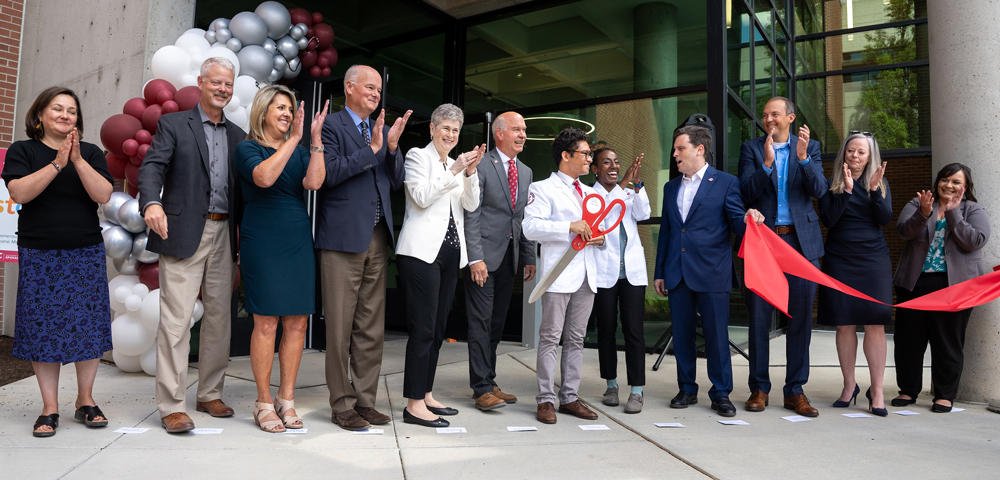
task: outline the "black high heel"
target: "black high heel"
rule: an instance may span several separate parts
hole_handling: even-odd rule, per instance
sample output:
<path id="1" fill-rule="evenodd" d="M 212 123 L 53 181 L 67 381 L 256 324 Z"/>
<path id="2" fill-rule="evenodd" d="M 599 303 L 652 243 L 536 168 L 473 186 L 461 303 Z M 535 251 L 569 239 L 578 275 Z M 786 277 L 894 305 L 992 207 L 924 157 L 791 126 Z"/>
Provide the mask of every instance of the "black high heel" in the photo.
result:
<path id="1" fill-rule="evenodd" d="M 869 402 L 869 410 L 874 414 L 878 416 L 885 417 L 889 414 L 886 408 L 874 408 L 872 405 L 871 389 L 869 388 L 866 392 L 866 396 Z"/>
<path id="2" fill-rule="evenodd" d="M 856 384 L 852 397 L 848 401 L 844 401 L 836 400 L 832 405 L 833 407 L 838 408 L 845 408 L 851 405 L 852 400 L 856 406 L 856 399 L 860 391 L 860 387 Z"/>

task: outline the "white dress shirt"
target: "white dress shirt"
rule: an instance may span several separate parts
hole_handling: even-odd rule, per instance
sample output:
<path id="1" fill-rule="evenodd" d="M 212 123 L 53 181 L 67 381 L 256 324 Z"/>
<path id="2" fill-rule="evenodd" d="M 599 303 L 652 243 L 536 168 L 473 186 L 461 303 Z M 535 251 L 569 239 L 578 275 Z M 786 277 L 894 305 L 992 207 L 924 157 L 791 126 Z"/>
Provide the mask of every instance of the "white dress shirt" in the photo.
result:
<path id="1" fill-rule="evenodd" d="M 703 167 L 690 177 L 683 175 L 678 191 L 677 204 L 678 204 L 682 221 L 686 221 L 686 217 L 692 204 L 701 183 L 702 179 L 708 168 L 707 162 Z"/>

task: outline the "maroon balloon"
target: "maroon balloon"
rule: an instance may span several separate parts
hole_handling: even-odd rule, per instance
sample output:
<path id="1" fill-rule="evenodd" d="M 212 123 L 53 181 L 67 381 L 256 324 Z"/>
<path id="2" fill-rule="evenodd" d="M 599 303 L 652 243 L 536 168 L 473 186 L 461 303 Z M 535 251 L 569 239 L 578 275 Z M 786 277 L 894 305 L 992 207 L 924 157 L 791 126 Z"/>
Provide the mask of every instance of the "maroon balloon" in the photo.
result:
<path id="1" fill-rule="evenodd" d="M 318 78 L 321 76 L 322 70 L 319 66 L 313 65 L 315 66 L 310 67 L 309 72 L 310 76 L 314 78 Z"/>
<path id="2" fill-rule="evenodd" d="M 301 57 L 301 66 L 307 69 L 312 67 L 315 65 L 318 58 L 318 53 L 314 50 L 308 51 Z"/>
<path id="3" fill-rule="evenodd" d="M 137 174 L 138 176 L 139 166 L 130 162 L 125 165 L 124 172 L 125 179 L 132 185 L 138 185 Z"/>
<path id="4" fill-rule="evenodd" d="M 152 140 L 152 135 L 149 131 L 142 129 L 137 132 L 134 136 L 135 140 L 140 144 L 151 144 Z"/>
<path id="5" fill-rule="evenodd" d="M 158 96 L 161 91 L 167 91 L 171 96 L 176 93 L 175 87 L 167 81 L 162 79 L 153 79 L 146 84 L 143 91 L 143 97 L 148 104 L 151 105 L 160 103 L 158 100 Z"/>
<path id="6" fill-rule="evenodd" d="M 102 126 L 100 132 L 100 138 L 102 143 L 107 150 L 121 156 L 125 156 L 125 152 L 122 149 L 123 143 L 127 140 L 134 137 L 136 133 L 142 128 L 142 123 L 133 116 L 124 114 L 117 114 L 107 119 Z"/>
<path id="7" fill-rule="evenodd" d="M 335 66 L 339 59 L 339 55 L 337 51 L 334 47 L 329 47 L 322 52 L 328 59 L 331 67 Z"/>
<path id="8" fill-rule="evenodd" d="M 326 56 L 320 55 L 317 60 L 315 65 L 321 68 L 326 68 L 330 66 L 330 64 L 329 60 Z"/>
<path id="9" fill-rule="evenodd" d="M 157 93 L 157 103 L 161 105 L 161 106 L 168 101 L 172 101 L 174 96 L 175 92 L 171 92 L 166 90 L 162 90 Z"/>
<path id="10" fill-rule="evenodd" d="M 185 111 L 193 108 L 201 101 L 201 90 L 196 86 L 187 86 L 176 92 L 173 99 L 178 105 L 178 111 Z"/>
<path id="11" fill-rule="evenodd" d="M 309 51 L 313 51 L 317 49 L 318 45 L 318 41 L 314 38 L 310 38 L 310 39 L 307 46 L 307 50 Z"/>
<path id="12" fill-rule="evenodd" d="M 162 104 L 162 112 L 165 114 L 170 113 L 174 113 L 179 111 L 179 107 L 177 103 L 172 100 L 168 100 Z"/>
<path id="13" fill-rule="evenodd" d="M 120 179 L 124 179 L 125 175 L 124 171 L 125 167 L 129 162 L 128 158 L 109 151 L 106 157 L 107 164 L 109 172 L 113 178 Z"/>
<path id="14" fill-rule="evenodd" d="M 150 289 L 150 291 L 160 288 L 159 287 L 158 261 L 151 263 L 141 263 L 138 268 L 138 273 L 139 281 Z"/>
<path id="15" fill-rule="evenodd" d="M 142 97 L 138 97 L 130 99 L 126 102 L 123 108 L 123 113 L 134 117 L 140 120 L 143 112 L 148 105 L 148 103 Z"/>
<path id="16" fill-rule="evenodd" d="M 137 151 L 137 155 L 140 160 L 144 160 L 145 157 L 150 147 L 150 145 L 140 145 Z"/>
<path id="17" fill-rule="evenodd" d="M 324 17 L 323 17 L 322 13 L 318 12 L 313 12 L 312 14 L 312 18 L 313 26 L 322 22 Z"/>
<path id="18" fill-rule="evenodd" d="M 324 23 L 317 23 L 313 27 L 319 48 L 325 48 L 330 46 L 334 40 L 334 32 L 331 26 Z"/>
<path id="19" fill-rule="evenodd" d="M 123 152 L 127 155 L 135 155 L 138 148 L 139 148 L 139 144 L 136 140 L 132 139 L 128 139 L 123 142 L 122 148 Z"/>
<path id="20" fill-rule="evenodd" d="M 315 35 L 315 31 L 313 27 L 311 25 L 307 30 L 306 38 L 313 38 Z"/>
<path id="21" fill-rule="evenodd" d="M 142 121 L 142 126 L 151 133 L 155 135 L 158 120 L 163 113 L 161 105 L 149 105 L 143 114 Z"/>
<path id="22" fill-rule="evenodd" d="M 289 13 L 291 18 L 291 24 L 294 25 L 301 23 L 307 24 L 307 27 L 312 26 L 312 17 L 310 13 L 306 10 L 302 8 L 289 9 Z"/>
<path id="23" fill-rule="evenodd" d="M 133 164 L 138 166 L 142 164 L 143 159 L 139 158 L 138 155 L 133 155 L 129 157 L 129 161 Z"/>
<path id="24" fill-rule="evenodd" d="M 326 67 L 322 69 L 321 72 L 322 77 L 327 77 L 331 75 L 332 71 L 330 67 Z"/>

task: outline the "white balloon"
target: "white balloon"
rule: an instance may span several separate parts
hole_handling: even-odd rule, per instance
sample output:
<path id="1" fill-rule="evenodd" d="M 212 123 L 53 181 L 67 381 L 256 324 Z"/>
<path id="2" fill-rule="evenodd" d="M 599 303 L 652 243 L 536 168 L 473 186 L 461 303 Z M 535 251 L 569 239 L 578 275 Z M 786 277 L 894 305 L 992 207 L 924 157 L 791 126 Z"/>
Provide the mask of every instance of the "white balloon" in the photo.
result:
<path id="1" fill-rule="evenodd" d="M 163 79 L 168 81 L 177 88 L 182 88 L 181 79 L 189 70 L 190 59 L 187 53 L 183 48 L 173 45 L 167 45 L 159 49 L 153 56 L 151 62 L 151 67 L 153 75 L 157 78 Z"/>
<path id="2" fill-rule="evenodd" d="M 200 73 L 200 68 L 206 59 L 205 54 L 211 47 L 208 47 L 205 51 L 197 52 L 193 52 L 189 53 L 190 65 L 190 72 L 195 72 Z M 182 82 L 184 79 L 182 76 Z"/>
<path id="3" fill-rule="evenodd" d="M 226 47 L 224 43 L 223 44 L 214 46 L 205 53 L 205 58 L 220 57 L 225 58 L 234 64 L 235 70 L 234 77 L 239 75 L 240 69 L 239 59 L 238 59 L 236 54 Z M 198 68 L 200 71 L 200 64 Z"/>
<path id="4" fill-rule="evenodd" d="M 137 275 L 117 275 L 108 282 L 110 304 L 113 311 L 123 313 L 126 311 L 123 301 L 117 301 L 114 294 L 119 287 L 126 287 L 129 292 L 134 285 L 140 283 Z"/>
<path id="5" fill-rule="evenodd" d="M 193 328 L 197 322 L 197 321 L 193 315 L 190 319 L 189 326 L 189 328 Z"/>
<path id="6" fill-rule="evenodd" d="M 143 325 L 136 312 L 130 312 L 116 319 L 112 324 L 112 337 L 114 349 L 126 355 L 140 355 L 152 346 L 155 340 L 155 332 L 151 332 Z"/>
<path id="7" fill-rule="evenodd" d="M 224 108 L 225 111 L 230 113 L 242 107 L 240 98 L 234 94 L 231 98 L 229 102 Z"/>
<path id="8" fill-rule="evenodd" d="M 157 331 L 159 323 L 159 303 L 160 289 L 150 291 L 143 299 L 140 311 L 140 319 L 145 327 L 153 332 Z"/>
<path id="9" fill-rule="evenodd" d="M 205 39 L 204 34 L 190 33 L 185 33 L 178 38 L 174 44 L 176 46 L 182 49 L 190 55 L 191 53 L 200 52 L 202 53 L 210 48 L 210 43 Z"/>
<path id="10" fill-rule="evenodd" d="M 132 294 L 130 294 L 124 302 L 127 312 L 131 313 L 139 311 L 142 305 L 142 300 L 140 296 Z"/>
<path id="11" fill-rule="evenodd" d="M 125 355 L 116 349 L 112 351 L 112 357 L 115 364 L 118 368 L 125 372 L 134 373 L 142 371 L 139 355 Z"/>
<path id="12" fill-rule="evenodd" d="M 184 87 L 191 86 L 197 86 L 197 76 L 189 74 L 182 77 L 181 82 Z"/>
<path id="13" fill-rule="evenodd" d="M 241 105 L 246 106 L 252 103 L 252 101 L 259 89 L 255 79 L 247 75 L 241 75 L 235 79 L 233 88 L 234 100 L 237 96 L 240 100 Z M 235 101 L 231 101 L 230 104 L 235 103 Z"/>
<path id="14" fill-rule="evenodd" d="M 150 291 L 148 287 L 144 284 L 140 283 L 132 287 L 131 293 L 140 297 L 140 299 L 144 299 Z"/>
<path id="15" fill-rule="evenodd" d="M 130 295 L 132 295 L 132 289 L 127 286 L 120 286 L 113 291 L 114 299 L 118 302 L 123 304 Z"/>
<path id="16" fill-rule="evenodd" d="M 231 111 L 226 111 L 225 116 L 228 121 L 231 121 L 238 126 L 245 130 L 247 129 L 249 120 L 245 107 L 240 107 L 235 110 Z"/>
<path id="17" fill-rule="evenodd" d="M 139 361 L 142 371 L 151 376 L 156 376 L 156 345 L 155 344 L 139 356 Z"/>
<path id="18" fill-rule="evenodd" d="M 201 320 L 204 314 L 204 308 L 203 304 L 201 300 L 196 300 L 193 312 L 193 316 L 197 322 L 197 320 Z"/>
<path id="19" fill-rule="evenodd" d="M 193 34 L 198 35 L 203 37 L 206 32 L 207 31 L 199 28 L 193 28 L 186 31 L 181 35 L 186 35 Z"/>

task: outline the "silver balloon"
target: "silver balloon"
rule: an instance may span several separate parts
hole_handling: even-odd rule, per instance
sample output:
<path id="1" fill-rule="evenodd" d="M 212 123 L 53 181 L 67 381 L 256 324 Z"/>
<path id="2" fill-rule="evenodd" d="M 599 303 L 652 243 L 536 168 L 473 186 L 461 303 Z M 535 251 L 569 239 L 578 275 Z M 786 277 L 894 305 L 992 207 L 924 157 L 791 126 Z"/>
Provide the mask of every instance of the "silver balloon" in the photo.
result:
<path id="1" fill-rule="evenodd" d="M 118 211 L 121 205 L 132 198 L 131 196 L 123 192 L 113 192 L 108 203 L 102 205 L 102 210 L 104 215 L 108 222 L 115 224 L 119 224 L 118 217 Z"/>
<path id="2" fill-rule="evenodd" d="M 140 214 L 139 209 L 138 200 L 134 199 L 130 199 L 122 204 L 118 212 L 119 225 L 127 231 L 134 233 L 142 232 L 146 230 L 146 225 L 144 220 Z"/>
<path id="3" fill-rule="evenodd" d="M 139 263 L 134 254 L 129 254 L 126 256 L 118 258 L 114 258 L 112 262 L 115 269 L 122 275 L 137 275 Z"/>
<path id="4" fill-rule="evenodd" d="M 283 77 L 284 70 L 272 69 L 266 80 L 266 83 L 273 83 L 277 81 Z"/>
<path id="5" fill-rule="evenodd" d="M 134 239 L 130 257 L 134 257 L 138 262 L 145 263 L 151 263 L 157 261 L 159 257 L 157 253 L 146 250 L 148 238 L 147 233 L 143 232 L 136 235 Z"/>
<path id="6" fill-rule="evenodd" d="M 276 44 L 274 40 L 269 38 L 265 40 L 263 47 L 266 51 L 272 55 L 277 54 Z"/>
<path id="7" fill-rule="evenodd" d="M 116 226 L 116 225 L 110 222 L 106 221 L 102 221 L 98 223 L 101 227 L 102 231 L 102 233 L 109 228 Z"/>
<path id="8" fill-rule="evenodd" d="M 299 48 L 295 40 L 294 40 L 288 35 L 276 40 L 277 49 L 287 60 L 291 60 L 297 56 Z"/>
<path id="9" fill-rule="evenodd" d="M 295 25 L 297 27 L 302 31 L 304 37 L 308 32 L 309 27 L 304 23 L 300 23 Z"/>
<path id="10" fill-rule="evenodd" d="M 296 41 L 298 46 L 300 50 L 304 50 L 308 47 L 308 43 L 309 43 L 307 39 L 303 37 L 304 38 L 301 38 Z"/>
<path id="11" fill-rule="evenodd" d="M 210 24 L 209 30 L 217 30 L 227 28 L 229 27 L 229 20 L 225 18 L 218 18 Z"/>
<path id="12" fill-rule="evenodd" d="M 216 35 L 216 41 L 223 44 L 233 37 L 232 32 L 227 28 L 220 28 L 215 31 Z"/>
<path id="13" fill-rule="evenodd" d="M 243 46 L 238 38 L 230 38 L 226 43 L 227 48 L 235 53 L 239 52 Z"/>
<path id="14" fill-rule="evenodd" d="M 266 23 L 268 32 L 268 37 L 275 39 L 279 38 L 285 35 L 291 26 L 291 20 L 289 10 L 277 1 L 265 1 L 258 6 L 254 12 L 259 17 Z"/>
<path id="15" fill-rule="evenodd" d="M 259 82 L 263 82 L 267 79 L 272 67 L 273 57 L 263 47 L 256 45 L 246 45 L 237 54 L 240 66 L 240 75 L 246 75 L 250 76 Z"/>
<path id="16" fill-rule="evenodd" d="M 103 233 L 106 255 L 112 258 L 122 258 L 128 256 L 131 252 L 132 246 L 132 235 L 120 226 L 114 226 L 104 231 Z"/>
<path id="17" fill-rule="evenodd" d="M 209 43 L 210 45 L 216 43 L 217 41 L 217 32 L 214 30 L 208 30 L 205 34 L 205 38 Z"/>
<path id="18" fill-rule="evenodd" d="M 296 57 L 289 61 L 282 76 L 286 79 L 292 79 L 296 77 L 301 73 L 300 62 L 299 58 Z"/>
<path id="19" fill-rule="evenodd" d="M 297 41 L 305 36 L 308 31 L 303 29 L 298 25 L 294 25 L 296 26 L 291 27 L 287 34 Z"/>
<path id="20" fill-rule="evenodd" d="M 279 54 L 274 56 L 272 65 L 273 69 L 284 72 L 283 71 L 287 65 L 287 61 L 284 57 Z"/>
<path id="21" fill-rule="evenodd" d="M 237 14 L 230 20 L 229 29 L 233 37 L 240 39 L 244 46 L 256 45 L 261 46 L 267 38 L 268 34 L 268 25 L 263 19 L 252 12 L 245 11 Z"/>

